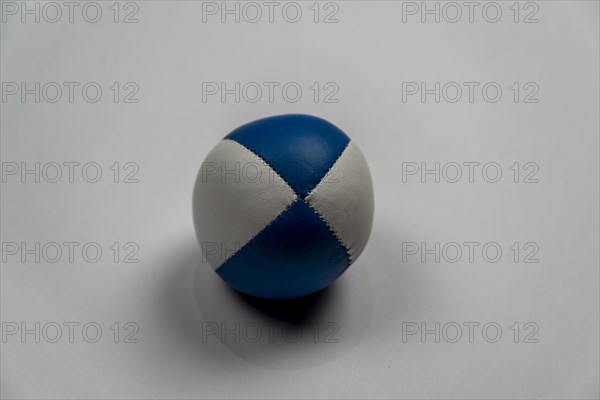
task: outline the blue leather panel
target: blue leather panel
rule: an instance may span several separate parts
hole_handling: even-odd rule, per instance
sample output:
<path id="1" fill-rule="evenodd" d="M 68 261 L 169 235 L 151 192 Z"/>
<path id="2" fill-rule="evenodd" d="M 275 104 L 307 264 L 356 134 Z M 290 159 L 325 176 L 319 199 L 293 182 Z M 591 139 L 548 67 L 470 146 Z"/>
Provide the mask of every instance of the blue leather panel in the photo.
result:
<path id="1" fill-rule="evenodd" d="M 244 146 L 262 158 L 289 184 L 299 197 L 303 198 L 318 184 L 341 154 L 350 140 L 346 134 L 332 124 L 322 119 L 307 115 L 281 115 L 258 120 L 242 126 L 230 133 L 226 138 L 233 140 Z"/>
<path id="2" fill-rule="evenodd" d="M 310 294 L 326 287 L 338 277 L 349 265 L 348 257 L 345 249 L 314 210 L 301 199 L 297 199 L 292 205 L 228 260 L 217 270 L 218 274 L 237 290 L 258 297 L 277 299 L 293 298 Z"/>

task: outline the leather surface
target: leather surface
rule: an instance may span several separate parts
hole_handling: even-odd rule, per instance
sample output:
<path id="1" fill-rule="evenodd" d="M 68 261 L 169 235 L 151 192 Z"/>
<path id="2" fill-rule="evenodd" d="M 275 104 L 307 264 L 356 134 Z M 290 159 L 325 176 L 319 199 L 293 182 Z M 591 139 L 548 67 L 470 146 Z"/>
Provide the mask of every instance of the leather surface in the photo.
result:
<path id="1" fill-rule="evenodd" d="M 350 140 L 346 134 L 330 123 L 322 119 L 306 115 L 282 115 L 258 120 L 243 126 L 230 133 L 226 138 L 238 142 L 265 160 L 292 188 L 298 196 L 304 197 L 318 184 L 340 155 Z"/>
<path id="2" fill-rule="evenodd" d="M 348 250 L 351 262 L 355 261 L 366 246 L 371 231 L 374 214 L 374 196 L 370 173 L 367 163 L 361 151 L 354 142 L 350 142 L 346 149 L 328 173 L 314 190 L 306 198 L 307 202 L 316 209 L 332 228 Z"/>
<path id="3" fill-rule="evenodd" d="M 197 236 L 205 258 L 215 270 L 236 250 L 242 247 L 294 201 L 296 197 L 290 187 L 268 166 L 258 157 L 239 144 L 229 140 L 221 140 L 205 159 L 196 180 L 193 197 L 193 217 Z M 250 174 L 260 167 L 260 179 L 256 179 Z M 242 172 L 244 167 L 248 167 L 246 173 Z M 239 172 L 233 172 L 237 165 Z"/>
<path id="4" fill-rule="evenodd" d="M 262 298 L 290 298 L 308 295 L 328 286 L 360 255 L 368 240 L 373 218 L 373 192 L 370 174 L 364 157 L 356 145 L 340 130 L 330 123 L 319 118 L 303 115 L 285 115 L 259 120 L 236 129 L 217 145 L 207 157 L 196 181 L 193 202 L 195 228 L 206 259 L 222 278 L 239 291 Z M 248 163 L 253 165 L 252 171 L 260 168 L 262 178 L 248 180 L 242 170 Z"/>
<path id="5" fill-rule="evenodd" d="M 306 295 L 317 291 L 327 286 L 343 272 L 349 264 L 346 250 L 330 231 L 328 227 L 318 214 L 301 199 L 297 199 L 292 206 L 279 216 L 247 245 L 233 256 L 216 272 L 238 290 L 251 295 L 268 298 L 292 298 Z"/>

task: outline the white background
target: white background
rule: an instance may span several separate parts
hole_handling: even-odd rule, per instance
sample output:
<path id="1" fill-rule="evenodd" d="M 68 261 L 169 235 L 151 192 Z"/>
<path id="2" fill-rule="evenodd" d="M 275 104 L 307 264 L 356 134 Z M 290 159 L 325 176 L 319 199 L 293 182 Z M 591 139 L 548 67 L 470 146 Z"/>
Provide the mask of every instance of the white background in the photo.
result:
<path id="1" fill-rule="evenodd" d="M 121 21 L 136 8 L 122 4 L 117 24 L 111 2 L 99 3 L 103 13 L 98 23 L 86 22 L 79 2 L 71 24 L 64 6 L 62 19 L 54 23 L 4 11 L 1 33 L 2 132 L 1 153 L 3 174 L 1 220 L 3 259 L 1 271 L 1 395 L 10 398 L 599 398 L 598 154 L 599 66 L 599 9 L 597 1 L 520 3 L 516 24 L 513 1 L 497 3 L 503 15 L 493 24 L 494 9 L 479 1 L 470 22 L 466 5 L 458 22 L 450 23 L 456 12 L 439 3 L 441 17 L 410 15 L 411 5 L 390 1 L 342 1 L 320 6 L 316 24 L 313 2 L 298 2 L 303 17 L 296 24 L 285 20 L 280 2 L 270 23 L 266 6 L 258 23 L 204 14 L 202 1 L 137 1 L 136 24 Z M 191 194 L 195 176 L 206 153 L 229 131 L 250 120 L 280 113 L 308 113 L 326 118 L 347 132 L 366 154 L 375 186 L 376 214 L 370 242 L 362 256 L 335 284 L 301 313 L 302 341 L 294 344 L 277 335 L 272 343 L 230 337 L 202 336 L 207 327 L 273 323 L 283 328 L 283 322 L 231 292 L 202 259 L 192 226 Z M 59 182 L 7 174 L 13 164 L 34 168 L 36 161 L 42 166 L 66 162 L 99 163 L 103 176 L 97 183 L 87 183 L 78 168 L 71 184 L 66 166 Z M 265 92 L 258 102 L 210 95 L 203 102 L 203 82 L 280 83 L 272 103 Z M 6 253 L 7 242 L 33 248 L 36 244 L 80 242 L 72 263 L 66 254 L 56 263 Z M 453 264 L 447 258 L 403 253 L 412 242 L 433 248 L 436 244 L 479 242 L 471 263 L 466 252 Z M 80 83 L 70 104 L 65 85 L 62 99 L 51 104 L 44 95 L 9 95 L 10 84 Z M 425 82 L 428 88 L 456 81 L 464 90 L 461 100 L 451 103 L 452 90 L 435 103 L 433 95 L 403 97 L 403 82 Z M 479 162 L 471 183 L 465 166 L 461 180 L 450 184 L 455 172 L 448 166 L 436 184 L 434 174 L 402 176 L 410 162 L 429 167 Z M 104 252 L 96 264 L 81 258 L 81 245 L 96 242 Z M 81 86 L 96 81 L 104 91 L 96 104 L 82 98 Z M 302 96 L 295 104 L 281 95 L 281 87 L 291 81 L 302 87 Z M 432 331 L 439 322 L 439 343 L 433 334 L 403 336 L 403 329 L 423 324 Z M 491 81 L 503 89 L 498 102 L 483 99 L 481 87 Z M 502 259 L 492 264 L 480 251 L 487 242 L 502 248 Z M 103 328 L 97 343 L 87 342 L 82 329 L 89 322 Z M 136 242 L 138 263 L 124 263 L 124 243 Z M 488 182 L 495 174 L 482 175 L 483 164 L 499 165 L 503 175 L 497 183 Z M 137 183 L 123 183 L 126 162 L 138 165 Z M 138 86 L 137 103 L 123 103 L 128 81 Z M 138 343 L 124 343 L 125 323 L 132 321 Z M 321 333 L 334 332 L 335 344 L 312 339 L 315 327 Z M 39 344 L 34 333 L 7 335 L 14 326 L 33 330 L 40 323 Z M 338 89 L 335 103 L 323 102 L 328 82 Z M 534 183 L 524 183 L 527 163 L 537 169 Z M 495 330 L 481 331 L 487 323 L 501 327 L 503 335 L 494 343 Z M 478 82 L 471 103 L 464 82 Z M 62 326 L 62 337 L 52 344 L 54 323 Z M 453 343 L 453 323 L 462 326 L 462 337 Z M 116 241 L 121 247 L 117 263 L 109 246 Z M 67 322 L 79 323 L 70 344 Z M 121 88 L 116 104 L 110 87 L 115 81 Z M 478 323 L 471 343 L 466 322 Z M 120 162 L 119 183 L 114 183 L 113 163 Z M 534 86 L 536 103 L 522 102 Z M 317 82 L 321 89 L 316 102 L 310 86 Z M 520 249 L 516 263 L 510 246 L 516 241 Z M 510 87 L 516 81 L 520 89 L 517 103 Z M 537 263 L 523 262 L 533 248 Z M 119 322 L 118 344 L 110 325 Z M 537 24 L 522 21 L 533 11 Z M 332 11 L 337 24 L 322 21 Z M 511 165 L 519 162 L 518 184 Z M 515 344 L 515 321 L 520 335 Z"/>

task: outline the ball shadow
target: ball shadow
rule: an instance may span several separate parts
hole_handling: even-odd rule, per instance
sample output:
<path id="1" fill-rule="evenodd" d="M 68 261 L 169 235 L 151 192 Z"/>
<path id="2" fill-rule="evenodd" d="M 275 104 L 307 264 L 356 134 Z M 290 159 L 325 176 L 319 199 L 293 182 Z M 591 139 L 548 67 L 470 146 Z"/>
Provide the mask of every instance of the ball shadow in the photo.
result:
<path id="1" fill-rule="evenodd" d="M 165 255 L 165 283 L 160 292 L 162 314 L 169 328 L 168 335 L 178 354 L 192 354 L 199 368 L 219 368 L 225 371 L 237 371 L 245 368 L 239 359 L 262 367 L 279 370 L 291 370 L 324 364 L 347 353 L 362 340 L 369 328 L 372 311 L 372 300 L 370 283 L 365 265 L 359 260 L 329 287 L 311 295 L 291 300 L 266 300 L 240 293 L 227 285 L 203 259 L 197 243 L 186 237 L 182 241 L 186 245 Z"/>
<path id="2" fill-rule="evenodd" d="M 256 297 L 240 292 L 235 292 L 238 296 L 259 312 L 265 313 L 265 315 L 289 324 L 302 326 L 306 324 L 322 312 L 331 298 L 333 290 L 333 285 L 314 293 L 300 298 L 280 300 L 265 299 Z"/>
<path id="3" fill-rule="evenodd" d="M 228 286 L 208 264 L 197 259 L 195 263 L 194 294 L 196 305 L 203 323 L 209 325 L 212 333 L 208 341 L 215 346 L 224 346 L 237 356 L 254 364 L 273 369 L 294 369 L 323 364 L 347 352 L 358 343 L 367 332 L 371 318 L 371 294 L 369 281 L 363 264 L 358 263 L 350 268 L 335 282 L 327 288 L 305 297 L 286 300 L 268 300 L 241 293 Z"/>

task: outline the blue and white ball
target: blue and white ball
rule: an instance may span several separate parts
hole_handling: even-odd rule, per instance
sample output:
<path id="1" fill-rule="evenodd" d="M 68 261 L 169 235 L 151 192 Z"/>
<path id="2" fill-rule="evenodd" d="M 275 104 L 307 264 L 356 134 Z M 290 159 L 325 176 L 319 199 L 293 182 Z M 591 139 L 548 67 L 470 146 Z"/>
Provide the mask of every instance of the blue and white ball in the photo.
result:
<path id="1" fill-rule="evenodd" d="M 227 283 L 239 291 L 257 297 L 275 299 L 293 298 L 308 295 L 327 287 L 357 259 L 367 244 L 373 220 L 374 204 L 372 182 L 366 161 L 360 150 L 343 131 L 323 119 L 306 115 L 282 115 L 258 120 L 237 128 L 218 143 L 206 157 L 196 180 L 193 197 L 193 214 L 196 233 L 203 251 L 203 257 Z"/>

